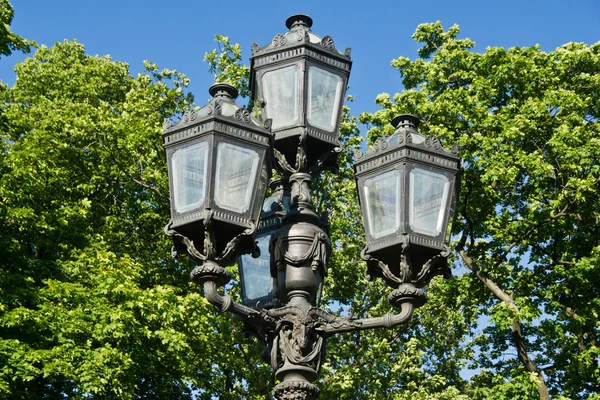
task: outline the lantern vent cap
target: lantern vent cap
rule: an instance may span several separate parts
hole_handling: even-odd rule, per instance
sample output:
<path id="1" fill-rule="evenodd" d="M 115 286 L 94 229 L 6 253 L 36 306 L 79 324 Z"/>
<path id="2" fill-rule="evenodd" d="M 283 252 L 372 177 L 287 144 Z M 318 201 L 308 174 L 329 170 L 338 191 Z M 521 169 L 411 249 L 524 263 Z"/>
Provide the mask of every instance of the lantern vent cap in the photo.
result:
<path id="1" fill-rule="evenodd" d="M 229 99 L 234 100 L 238 97 L 238 91 L 233 85 L 226 83 L 220 82 L 212 85 L 209 89 L 209 94 L 214 98 L 222 98 L 224 97 Z"/>
<path id="2" fill-rule="evenodd" d="M 391 123 L 397 130 L 402 128 L 416 132 L 418 132 L 418 127 L 421 122 L 419 118 L 414 115 L 410 114 L 400 114 L 392 119 Z"/>
<path id="3" fill-rule="evenodd" d="M 286 27 L 291 30 L 295 28 L 303 28 L 310 29 L 313 24 L 312 18 L 306 15 L 302 14 L 297 14 L 289 17 L 286 21 Z"/>
<path id="4" fill-rule="evenodd" d="M 268 119 L 264 121 L 260 121 L 252 115 L 250 110 L 237 104 L 235 100 L 238 96 L 238 90 L 230 84 L 226 83 L 215 83 L 209 89 L 209 93 L 212 97 L 208 103 L 203 106 L 192 108 L 184 112 L 182 118 L 178 121 L 174 123 L 169 119 L 164 120 L 163 135 L 169 135 L 177 130 L 185 128 L 188 126 L 198 124 L 215 117 L 229 119 L 233 122 L 243 125 L 247 124 L 256 129 L 257 128 L 266 131 L 270 133 L 272 120 Z"/>

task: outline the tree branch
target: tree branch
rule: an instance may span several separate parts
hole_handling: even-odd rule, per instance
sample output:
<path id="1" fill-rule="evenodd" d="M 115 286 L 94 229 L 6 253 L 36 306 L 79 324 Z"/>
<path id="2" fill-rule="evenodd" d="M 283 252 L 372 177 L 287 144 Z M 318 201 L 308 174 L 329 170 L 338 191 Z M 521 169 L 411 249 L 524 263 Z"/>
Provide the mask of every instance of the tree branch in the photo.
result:
<path id="1" fill-rule="evenodd" d="M 528 372 L 533 372 L 537 374 L 539 384 L 538 389 L 540 396 L 540 400 L 549 400 L 550 398 L 543 373 L 531 359 L 528 354 L 526 340 L 523 334 L 521 322 L 515 318 L 512 322 L 512 335 L 514 344 L 517 351 L 517 357 Z M 459 253 L 464 263 L 495 296 L 509 306 L 517 315 L 519 311 L 512 297 L 502 290 L 494 281 L 490 279 L 486 273 L 482 272 L 464 248 L 459 248 Z"/>

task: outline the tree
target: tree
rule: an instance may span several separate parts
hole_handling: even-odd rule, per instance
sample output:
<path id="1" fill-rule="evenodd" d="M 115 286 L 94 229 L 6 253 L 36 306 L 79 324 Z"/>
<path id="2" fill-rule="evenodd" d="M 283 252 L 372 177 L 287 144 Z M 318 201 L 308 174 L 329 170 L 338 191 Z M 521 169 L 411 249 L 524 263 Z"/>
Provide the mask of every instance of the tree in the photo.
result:
<path id="1" fill-rule="evenodd" d="M 32 46 L 36 46 L 35 42 L 24 39 L 21 36 L 17 35 L 10 31 L 10 26 L 14 16 L 14 12 L 11 3 L 7 0 L 0 0 L 0 56 L 8 56 L 14 51 L 22 51 L 26 53 L 30 51 Z"/>
<path id="2" fill-rule="evenodd" d="M 469 366 L 480 371 L 471 379 L 468 392 L 474 398 L 519 398 L 513 393 L 529 393 L 522 398 L 532 398 L 531 385 L 538 390 L 540 399 L 548 399 L 550 395 L 581 399 L 600 393 L 599 343 L 600 201 L 600 102 L 600 44 L 568 43 L 549 53 L 543 52 L 539 46 L 524 48 L 489 48 L 482 54 L 471 51 L 474 41 L 458 38 L 459 30 L 456 25 L 445 31 L 439 23 L 419 25 L 413 37 L 423 45 L 415 62 L 402 56 L 391 63 L 401 74 L 405 91 L 392 97 L 384 93 L 376 99 L 383 109 L 373 114 L 362 114 L 360 120 L 373 126 L 368 134 L 371 140 L 391 131 L 386 124 L 398 112 L 412 112 L 424 120 L 423 131 L 460 144 L 464 165 L 462 189 L 456 232 L 456 249 L 460 257 L 458 264 L 468 270 L 459 280 L 461 299 L 476 306 L 479 319 L 487 322 L 481 332 L 471 338 L 479 356 Z"/>
<path id="3" fill-rule="evenodd" d="M 210 359 L 201 356 L 214 350 L 203 329 L 211 322 L 211 311 L 194 287 L 190 288 L 185 269 L 168 256 L 168 244 L 159 232 L 168 210 L 164 156 L 160 144 L 161 120 L 191 105 L 191 97 L 182 92 L 188 81 L 184 75 L 145 63 L 146 73 L 131 78 L 127 65 L 102 57 L 86 56 L 82 44 L 64 41 L 51 48 L 41 47 L 33 57 L 16 66 L 17 82 L 3 95 L 2 110 L 8 125 L 0 141 L 0 249 L 0 299 L 0 393 L 9 398 L 84 398 L 189 397 L 192 390 L 200 390 L 208 379 L 197 375 L 199 370 L 210 371 Z"/>

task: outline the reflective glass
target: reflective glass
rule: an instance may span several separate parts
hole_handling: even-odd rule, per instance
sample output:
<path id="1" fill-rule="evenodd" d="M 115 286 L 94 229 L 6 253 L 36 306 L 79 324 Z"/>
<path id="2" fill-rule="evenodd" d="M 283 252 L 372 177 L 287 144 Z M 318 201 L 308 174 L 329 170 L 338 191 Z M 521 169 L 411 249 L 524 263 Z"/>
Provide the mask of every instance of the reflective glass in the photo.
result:
<path id="1" fill-rule="evenodd" d="M 368 179 L 364 183 L 364 196 L 366 200 L 367 219 L 369 232 L 373 238 L 379 238 L 389 234 L 395 233 L 400 227 L 400 214 L 401 210 L 400 195 L 400 172 L 396 169 Z"/>
<path id="2" fill-rule="evenodd" d="M 270 264 L 269 243 L 272 235 L 270 233 L 257 237 L 257 243 L 260 249 L 261 255 L 257 259 L 248 254 L 241 256 L 241 267 L 243 268 L 241 272 L 243 279 L 243 283 L 245 301 L 253 302 L 253 300 L 259 299 L 268 295 L 274 290 L 274 284 L 270 272 Z"/>
<path id="3" fill-rule="evenodd" d="M 309 102 L 308 109 L 308 122 L 313 126 L 331 132 L 335 129 L 340 102 L 342 87 L 342 78 L 339 76 L 314 66 L 310 66 L 308 74 L 308 98 Z"/>
<path id="4" fill-rule="evenodd" d="M 258 188 L 256 192 L 256 197 L 255 202 L 253 207 L 252 216 L 254 218 L 258 221 L 260 214 L 264 197 L 265 197 L 266 191 L 268 185 L 269 177 L 269 173 L 266 162 L 265 164 L 264 162 L 261 171 L 259 183 Z"/>
<path id="5" fill-rule="evenodd" d="M 215 204 L 221 208 L 241 213 L 248 211 L 252 200 L 252 196 L 260 159 L 259 155 L 257 151 L 233 144 L 220 142 L 217 147 L 217 159 L 215 177 Z"/>
<path id="6" fill-rule="evenodd" d="M 450 181 L 444 174 L 437 172 L 430 171 L 420 168 L 415 168 L 411 170 L 409 177 L 409 223 L 410 227 L 414 232 L 436 237 L 442 232 L 445 214 L 445 210 L 450 192 Z"/>
<path id="7" fill-rule="evenodd" d="M 208 147 L 207 141 L 178 149 L 173 154 L 171 159 L 174 191 L 174 200 L 175 210 L 180 213 L 185 212 L 200 207 L 204 201 L 206 194 Z"/>
<path id="8" fill-rule="evenodd" d="M 266 72 L 263 76 L 263 96 L 266 104 L 265 108 L 266 116 L 272 119 L 272 129 L 276 129 L 296 124 L 298 117 L 298 79 L 299 69 L 298 65 L 292 65 L 284 68 Z"/>

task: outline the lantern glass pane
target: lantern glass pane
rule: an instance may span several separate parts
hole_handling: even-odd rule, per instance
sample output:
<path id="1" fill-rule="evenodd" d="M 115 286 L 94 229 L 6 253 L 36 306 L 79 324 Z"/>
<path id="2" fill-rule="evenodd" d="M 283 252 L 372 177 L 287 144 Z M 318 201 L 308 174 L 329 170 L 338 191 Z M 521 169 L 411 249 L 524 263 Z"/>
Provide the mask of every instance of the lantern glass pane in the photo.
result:
<path id="1" fill-rule="evenodd" d="M 443 232 L 446 207 L 451 190 L 451 183 L 447 176 L 439 172 L 431 171 L 416 167 L 410 171 L 409 180 L 409 224 L 411 229 L 415 232 L 430 236 L 436 237 Z"/>
<path id="2" fill-rule="evenodd" d="M 335 129 L 342 95 L 342 85 L 343 81 L 340 76 L 314 66 L 310 66 L 308 73 L 308 122 L 313 126 L 331 133 Z"/>
<path id="3" fill-rule="evenodd" d="M 366 202 L 366 214 L 368 227 L 370 235 L 376 239 L 396 232 L 400 226 L 401 203 L 400 172 L 395 169 L 365 180 L 363 188 Z"/>
<path id="4" fill-rule="evenodd" d="M 249 210 L 251 202 L 260 159 L 258 152 L 252 149 L 229 143 L 221 142 L 217 148 L 217 159 L 215 177 L 215 204 L 221 208 L 239 213 L 243 213 Z"/>
<path id="5" fill-rule="evenodd" d="M 265 197 L 269 179 L 270 178 L 267 163 L 263 163 L 260 175 L 258 186 L 256 193 L 256 197 L 254 200 L 254 204 L 252 213 L 252 217 L 256 220 L 258 220 L 260 216 L 261 211 L 264 198 Z"/>
<path id="6" fill-rule="evenodd" d="M 296 124 L 298 120 L 299 106 L 298 83 L 300 70 L 298 65 L 291 65 L 280 69 L 266 72 L 262 77 L 263 83 L 263 95 L 265 103 L 265 111 L 267 118 L 272 118 L 272 129 L 276 129 Z"/>
<path id="7" fill-rule="evenodd" d="M 257 259 L 248 254 L 241 256 L 240 265 L 242 269 L 241 274 L 244 293 L 244 302 L 251 304 L 257 300 L 267 296 L 274 290 L 274 281 L 271 276 L 270 271 L 270 262 L 269 243 L 272 235 L 269 233 L 257 237 L 257 244 L 260 249 L 261 254 Z"/>
<path id="8" fill-rule="evenodd" d="M 208 142 L 202 142 L 178 149 L 173 154 L 171 160 L 174 191 L 173 189 L 175 211 L 181 213 L 192 210 L 201 206 L 205 200 L 206 194 L 208 150 Z"/>

